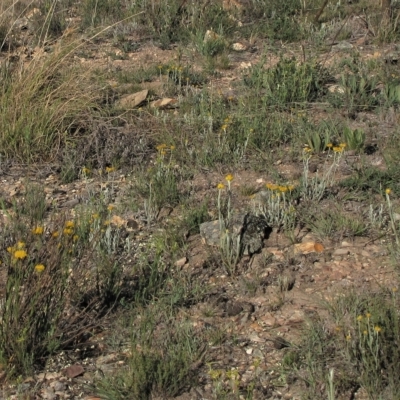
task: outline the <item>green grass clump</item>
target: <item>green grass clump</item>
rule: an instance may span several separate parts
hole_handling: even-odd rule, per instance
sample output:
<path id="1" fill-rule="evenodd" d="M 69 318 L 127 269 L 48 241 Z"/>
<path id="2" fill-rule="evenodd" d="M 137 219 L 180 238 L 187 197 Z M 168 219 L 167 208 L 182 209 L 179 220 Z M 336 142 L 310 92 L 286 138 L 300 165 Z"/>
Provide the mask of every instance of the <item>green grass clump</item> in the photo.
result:
<path id="1" fill-rule="evenodd" d="M 86 28 L 90 27 L 94 28 L 98 26 L 117 22 L 123 19 L 127 15 L 124 15 L 125 1 L 119 0 L 84 0 L 79 3 L 82 15 L 81 24 L 82 28 Z"/>
<path id="2" fill-rule="evenodd" d="M 265 60 L 253 67 L 248 76 L 245 76 L 244 80 L 245 84 L 260 92 L 263 101 L 266 106 L 273 106 L 282 109 L 286 109 L 296 107 L 302 107 L 307 103 L 314 101 L 324 94 L 326 90 L 324 86 L 330 78 L 328 71 L 316 62 L 310 61 L 299 63 L 293 58 L 281 58 L 275 67 L 268 69 L 264 69 Z"/>
<path id="3" fill-rule="evenodd" d="M 242 29 L 245 35 L 247 32 L 262 37 L 266 37 L 273 40 L 292 41 L 298 41 L 302 39 L 306 32 L 305 25 L 300 23 L 302 10 L 302 3 L 295 0 L 290 0 L 283 2 L 278 0 L 262 1 L 252 0 L 249 6 L 243 10 L 243 19 L 246 21 L 252 21 L 251 30 L 245 26 Z"/>

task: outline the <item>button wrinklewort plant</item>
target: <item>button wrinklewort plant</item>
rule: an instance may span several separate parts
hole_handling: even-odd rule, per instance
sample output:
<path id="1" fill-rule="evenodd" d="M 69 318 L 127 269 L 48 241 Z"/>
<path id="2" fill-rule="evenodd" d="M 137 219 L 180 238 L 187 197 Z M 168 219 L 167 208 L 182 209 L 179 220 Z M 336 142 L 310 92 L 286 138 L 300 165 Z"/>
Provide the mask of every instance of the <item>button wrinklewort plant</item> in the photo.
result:
<path id="1" fill-rule="evenodd" d="M 295 222 L 296 211 L 290 200 L 295 187 L 294 185 L 279 185 L 271 183 L 266 183 L 266 191 L 261 192 L 260 196 L 253 199 L 253 207 L 256 214 L 264 216 L 268 225 L 286 229 L 294 228 Z"/>
<path id="2" fill-rule="evenodd" d="M 177 178 L 173 163 L 173 153 L 175 149 L 175 145 L 168 146 L 164 143 L 156 147 L 158 153 L 154 168 L 149 171 L 149 179 L 146 185 L 147 198 L 144 201 L 144 209 L 148 225 L 149 224 L 154 221 L 157 217 L 161 208 L 167 204 L 172 205 L 178 202 L 179 194 L 177 184 Z"/>
<path id="3" fill-rule="evenodd" d="M 310 173 L 309 163 L 312 157 L 312 149 L 308 146 L 303 149 L 303 173 L 301 191 L 304 200 L 315 201 L 320 201 L 323 197 L 328 187 L 332 186 L 334 180 L 334 176 L 339 166 L 340 161 L 347 146 L 347 143 L 340 143 L 337 147 L 330 143 L 327 144 L 328 152 L 327 157 L 332 159 L 332 163 L 323 173 L 320 177 L 318 173 L 314 177 L 310 177 L 309 171 Z"/>
<path id="4" fill-rule="evenodd" d="M 69 267 L 74 251 L 75 245 L 73 235 L 66 234 L 45 236 L 43 226 L 36 226 L 24 239 L 7 248 L 1 255 L 2 263 L 7 272 L 5 287 L 5 295 L 0 308 L 0 363 L 7 366 L 7 374 L 11 376 L 25 373 L 38 364 L 59 347 L 62 340 L 62 335 L 58 328 L 61 320 L 62 313 L 66 304 L 66 295 L 69 284 Z"/>
<path id="5" fill-rule="evenodd" d="M 232 174 L 228 174 L 225 178 L 227 183 L 227 187 L 222 183 L 217 184 L 218 196 L 217 200 L 220 240 L 220 252 L 224 266 L 228 274 L 230 275 L 234 274 L 241 255 L 241 250 L 240 235 L 234 232 L 232 225 L 232 218 L 233 212 L 231 202 L 232 193 L 231 190 L 231 183 L 234 178 Z M 223 202 L 222 193 L 227 194 Z"/>

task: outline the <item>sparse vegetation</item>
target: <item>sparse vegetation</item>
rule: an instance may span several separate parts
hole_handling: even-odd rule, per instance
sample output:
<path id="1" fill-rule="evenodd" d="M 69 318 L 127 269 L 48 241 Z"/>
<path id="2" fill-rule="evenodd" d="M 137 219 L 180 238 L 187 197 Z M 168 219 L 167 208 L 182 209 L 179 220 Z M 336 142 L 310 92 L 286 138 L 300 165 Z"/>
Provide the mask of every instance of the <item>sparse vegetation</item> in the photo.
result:
<path id="1" fill-rule="evenodd" d="M 250 399 L 294 396 L 292 389 L 303 399 L 352 398 L 359 392 L 369 399 L 397 399 L 399 391 L 399 313 L 400 205 L 399 132 L 400 78 L 398 72 L 399 51 L 393 43 L 400 38 L 398 2 L 363 0 L 351 2 L 292 0 L 151 1 L 103 0 L 5 0 L 0 3 L 0 376 L 1 398 L 44 396 L 45 390 L 58 394 L 47 382 L 48 371 L 60 380 L 60 392 L 71 390 L 71 396 L 94 395 L 106 399 L 171 399 L 183 394 L 187 398 Z M 85 387 L 78 382 L 69 366 L 83 368 Z M 256 236 L 259 245 L 243 245 L 243 241 Z M 64 373 L 71 381 L 63 389 Z"/>

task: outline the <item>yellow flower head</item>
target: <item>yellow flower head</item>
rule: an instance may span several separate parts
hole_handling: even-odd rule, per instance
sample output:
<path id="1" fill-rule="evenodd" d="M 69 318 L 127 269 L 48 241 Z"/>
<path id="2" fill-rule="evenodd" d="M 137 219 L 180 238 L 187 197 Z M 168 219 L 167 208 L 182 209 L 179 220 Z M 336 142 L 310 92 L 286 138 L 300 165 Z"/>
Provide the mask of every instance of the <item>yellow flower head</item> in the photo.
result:
<path id="1" fill-rule="evenodd" d="M 157 151 L 161 151 L 165 149 L 167 146 L 164 142 L 163 144 L 161 144 L 156 146 Z"/>
<path id="2" fill-rule="evenodd" d="M 14 258 L 23 260 L 24 259 L 27 257 L 27 252 L 24 250 L 16 250 L 14 253 Z"/>
<path id="3" fill-rule="evenodd" d="M 388 187 L 385 191 L 386 194 L 389 195 L 391 194 L 391 189 L 389 188 Z"/>
<path id="4" fill-rule="evenodd" d="M 59 232 L 58 231 L 54 231 L 52 234 L 53 239 L 54 238 L 57 238 L 59 236 Z"/>
<path id="5" fill-rule="evenodd" d="M 40 226 L 39 226 L 34 229 L 32 231 L 33 234 L 39 235 L 43 234 L 44 228 Z"/>
<path id="6" fill-rule="evenodd" d="M 376 325 L 375 327 L 374 325 L 374 330 L 376 333 L 380 333 L 382 330 L 382 328 L 381 327 Z"/>
<path id="7" fill-rule="evenodd" d="M 268 189 L 274 191 L 272 190 L 276 190 L 278 189 L 278 185 L 270 183 L 267 183 L 266 186 Z"/>
<path id="8" fill-rule="evenodd" d="M 21 241 L 18 241 L 17 244 L 17 248 L 19 249 L 23 249 L 25 247 L 25 243 Z"/>
<path id="9" fill-rule="evenodd" d="M 329 143 L 325 146 L 328 148 L 332 148 L 333 146 L 333 144 L 331 143 Z"/>
<path id="10" fill-rule="evenodd" d="M 111 204 L 107 206 L 108 211 L 112 212 L 111 211 L 115 208 L 115 206 Z"/>
<path id="11" fill-rule="evenodd" d="M 357 317 L 357 321 L 360 321 L 358 322 L 362 321 L 363 317 L 362 315 L 358 315 Z"/>
<path id="12" fill-rule="evenodd" d="M 39 273 L 43 272 L 45 270 L 45 266 L 42 264 L 37 264 L 34 269 L 35 269 L 36 272 Z"/>
<path id="13" fill-rule="evenodd" d="M 225 185 L 223 183 L 219 183 L 217 186 L 217 189 L 221 190 L 224 189 Z"/>
<path id="14" fill-rule="evenodd" d="M 221 127 L 221 131 L 225 131 L 227 129 L 228 125 L 227 124 L 223 124 Z"/>
<path id="15" fill-rule="evenodd" d="M 343 149 L 347 147 L 347 144 L 343 142 L 339 144 L 339 147 L 343 148 Z"/>
<path id="16" fill-rule="evenodd" d="M 278 190 L 283 193 L 288 191 L 288 187 L 284 186 L 278 186 Z"/>
<path id="17" fill-rule="evenodd" d="M 175 150 L 176 147 L 173 145 L 171 145 L 170 148 L 171 151 Z"/>
<path id="18" fill-rule="evenodd" d="M 343 152 L 343 150 L 344 148 L 339 146 L 335 146 L 334 148 L 333 146 L 333 151 L 337 153 L 342 152 Z"/>
<path id="19" fill-rule="evenodd" d="M 99 214 L 98 213 L 94 213 L 93 215 L 92 213 L 92 219 L 95 220 L 100 218 Z"/>
<path id="20" fill-rule="evenodd" d="M 232 181 L 234 177 L 233 176 L 232 174 L 228 174 L 225 178 L 228 182 Z"/>
<path id="21" fill-rule="evenodd" d="M 66 235 L 72 235 L 73 233 L 73 229 L 71 228 L 64 228 L 63 233 Z"/>
<path id="22" fill-rule="evenodd" d="M 85 167 L 82 168 L 82 173 L 83 175 L 87 175 L 91 172 L 89 168 Z"/>
<path id="23" fill-rule="evenodd" d="M 116 169 L 113 167 L 106 167 L 106 169 L 105 169 L 107 173 L 110 173 L 114 171 Z"/>
<path id="24" fill-rule="evenodd" d="M 371 316 L 371 313 L 367 312 L 365 315 L 368 320 Z"/>
<path id="25" fill-rule="evenodd" d="M 76 242 L 79 238 L 79 236 L 78 235 L 74 235 L 73 237 L 73 241 Z"/>
<path id="26" fill-rule="evenodd" d="M 70 229 L 74 228 L 75 224 L 74 221 L 68 220 L 70 221 L 66 221 L 65 226 L 65 228 L 70 228 Z"/>

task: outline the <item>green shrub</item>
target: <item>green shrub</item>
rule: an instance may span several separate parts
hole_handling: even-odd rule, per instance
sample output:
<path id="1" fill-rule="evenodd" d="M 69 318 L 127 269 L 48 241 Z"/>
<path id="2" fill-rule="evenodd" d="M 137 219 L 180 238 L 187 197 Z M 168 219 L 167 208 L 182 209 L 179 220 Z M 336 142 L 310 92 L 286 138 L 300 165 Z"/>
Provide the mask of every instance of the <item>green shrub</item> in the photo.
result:
<path id="1" fill-rule="evenodd" d="M 268 106 L 273 106 L 279 108 L 304 107 L 306 103 L 311 102 L 316 100 L 325 93 L 325 88 L 324 84 L 330 79 L 328 71 L 315 62 L 298 63 L 294 58 L 281 58 L 275 67 L 268 69 L 264 69 L 265 59 L 253 68 L 248 75 L 244 77 L 245 84 L 259 91 L 262 97 L 263 102 Z"/>

